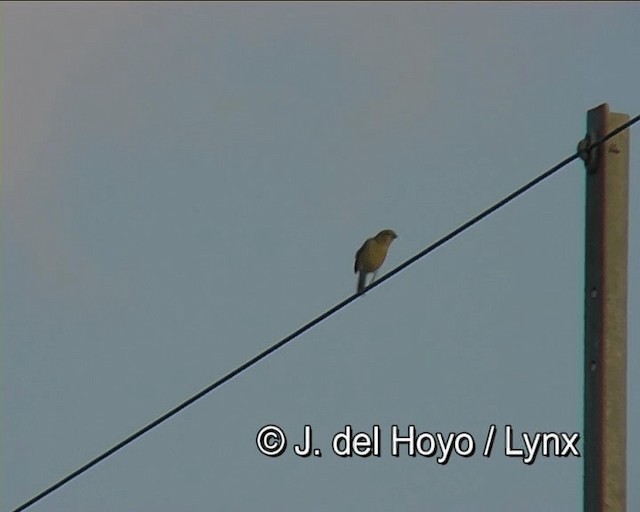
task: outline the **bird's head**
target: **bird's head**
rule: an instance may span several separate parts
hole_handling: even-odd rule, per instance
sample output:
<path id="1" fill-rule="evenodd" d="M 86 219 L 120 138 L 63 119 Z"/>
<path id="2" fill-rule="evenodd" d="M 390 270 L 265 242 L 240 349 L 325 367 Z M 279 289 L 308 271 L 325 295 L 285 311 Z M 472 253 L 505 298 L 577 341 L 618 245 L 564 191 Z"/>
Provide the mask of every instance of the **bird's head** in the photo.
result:
<path id="1" fill-rule="evenodd" d="M 397 235 L 393 230 L 389 229 L 385 229 L 378 233 L 375 237 L 375 239 L 379 242 L 385 243 L 385 244 L 389 245 L 393 240 L 397 238 Z"/>

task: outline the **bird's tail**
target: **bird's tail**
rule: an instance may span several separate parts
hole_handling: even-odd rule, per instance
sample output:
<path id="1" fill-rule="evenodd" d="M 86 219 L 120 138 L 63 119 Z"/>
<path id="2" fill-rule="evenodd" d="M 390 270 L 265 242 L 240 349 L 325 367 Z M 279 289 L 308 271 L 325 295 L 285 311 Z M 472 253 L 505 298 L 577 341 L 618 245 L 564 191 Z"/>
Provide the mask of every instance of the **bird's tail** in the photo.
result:
<path id="1" fill-rule="evenodd" d="M 358 293 L 360 293 L 364 290 L 366 282 L 366 272 L 362 271 L 360 271 L 358 275 L 358 280 L 357 289 Z"/>

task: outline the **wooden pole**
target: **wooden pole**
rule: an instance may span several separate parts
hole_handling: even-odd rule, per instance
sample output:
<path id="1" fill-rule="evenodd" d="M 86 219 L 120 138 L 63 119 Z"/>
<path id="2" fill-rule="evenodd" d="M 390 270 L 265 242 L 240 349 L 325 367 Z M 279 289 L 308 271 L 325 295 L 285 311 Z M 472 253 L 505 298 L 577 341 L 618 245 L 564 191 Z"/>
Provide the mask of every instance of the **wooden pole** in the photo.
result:
<path id="1" fill-rule="evenodd" d="M 584 419 L 584 512 L 624 512 L 626 508 L 626 395 L 627 339 L 627 287 L 629 130 L 624 130 L 584 156 L 587 169 L 586 192 L 585 314 Z M 628 115 L 609 112 L 608 104 L 603 104 L 589 111 L 587 117 L 587 136 L 583 144 L 596 142 L 629 119 Z"/>

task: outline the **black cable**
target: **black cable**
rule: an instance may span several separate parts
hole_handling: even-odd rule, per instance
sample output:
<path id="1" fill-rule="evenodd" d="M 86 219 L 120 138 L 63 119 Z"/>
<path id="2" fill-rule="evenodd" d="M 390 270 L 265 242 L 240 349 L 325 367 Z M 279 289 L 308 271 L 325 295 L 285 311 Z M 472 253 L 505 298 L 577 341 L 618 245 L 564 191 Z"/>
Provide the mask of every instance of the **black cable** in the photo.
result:
<path id="1" fill-rule="evenodd" d="M 334 306 L 226 375 L 139 430 L 89 462 L 18 507 L 12 512 L 20 512 L 59 488 L 171 417 L 250 367 L 357 299 L 361 294 L 356 293 Z M 373 289 L 458 235 L 558 171 L 581 156 L 576 152 L 490 207 L 485 210 L 426 248 L 396 267 L 367 287 L 363 292 Z M 601 139 L 588 145 L 584 150 L 587 153 L 640 120 L 640 114 L 614 130 Z"/>

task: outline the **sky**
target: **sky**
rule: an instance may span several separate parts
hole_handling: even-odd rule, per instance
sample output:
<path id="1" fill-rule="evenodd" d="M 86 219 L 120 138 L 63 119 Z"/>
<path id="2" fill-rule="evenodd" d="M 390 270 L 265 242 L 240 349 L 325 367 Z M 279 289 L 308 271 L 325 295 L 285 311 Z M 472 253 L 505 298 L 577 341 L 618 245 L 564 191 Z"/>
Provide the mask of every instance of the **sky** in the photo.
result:
<path id="1" fill-rule="evenodd" d="M 615 113 L 639 114 L 640 7 L 635 3 L 110 3 L 3 2 L 0 7 L 2 38 L 2 380 L 1 511 L 10 511 L 356 291 L 353 256 L 364 240 L 387 227 L 398 233 L 381 271 L 388 271 L 574 152 L 586 129 L 586 111 L 606 102 Z M 522 448 L 524 432 L 583 433 L 584 164 L 577 161 L 31 507 L 30 511 L 320 510 L 566 511 L 582 508 L 582 457 L 538 456 L 532 464 L 506 454 L 506 425 L 512 426 L 512 448 Z M 640 296 L 640 197 L 638 127 L 631 128 L 628 323 L 628 483 L 640 480 Z M 393 425 L 405 436 L 409 428 L 476 446 L 468 458 L 454 453 L 444 465 L 433 456 L 390 453 Z M 333 436 L 347 428 L 371 434 L 380 427 L 380 456 L 342 458 L 331 451 Z M 257 434 L 267 424 L 281 428 L 289 443 L 279 458 L 258 451 Z M 307 424 L 323 456 L 299 457 L 293 451 Z M 628 510 L 640 510 L 640 487 L 627 485 Z M 491 425 L 496 425 L 495 444 L 489 458 L 481 454 Z"/>

